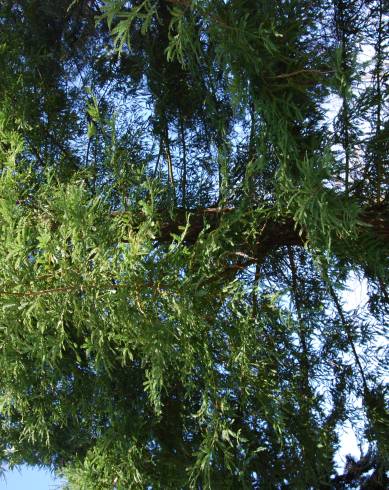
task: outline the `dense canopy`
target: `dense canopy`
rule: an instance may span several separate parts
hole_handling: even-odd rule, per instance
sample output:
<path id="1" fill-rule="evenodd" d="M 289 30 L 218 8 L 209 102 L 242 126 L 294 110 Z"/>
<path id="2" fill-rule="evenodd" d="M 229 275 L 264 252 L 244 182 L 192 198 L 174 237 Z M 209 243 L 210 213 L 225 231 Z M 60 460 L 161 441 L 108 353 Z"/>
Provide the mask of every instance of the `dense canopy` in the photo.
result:
<path id="1" fill-rule="evenodd" d="M 389 320 L 389 207 L 388 2 L 382 0 L 0 0 L 0 461 L 11 466 L 22 464 L 46 466 L 66 476 L 69 489 L 388 489 L 389 449 L 384 327 Z M 348 457 L 345 466 L 339 460 L 343 431 L 354 429 L 360 443 L 360 458 Z M 361 283 L 366 292 L 357 305 L 347 303 L 347 290 Z"/>

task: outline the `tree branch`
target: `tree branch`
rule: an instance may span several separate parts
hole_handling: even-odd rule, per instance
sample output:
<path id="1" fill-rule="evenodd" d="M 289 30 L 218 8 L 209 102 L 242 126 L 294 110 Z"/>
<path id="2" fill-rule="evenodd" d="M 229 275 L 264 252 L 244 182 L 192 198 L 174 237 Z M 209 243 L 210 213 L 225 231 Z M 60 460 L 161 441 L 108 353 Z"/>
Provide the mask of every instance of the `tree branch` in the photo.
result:
<path id="1" fill-rule="evenodd" d="M 267 219 L 255 237 L 248 241 L 244 236 L 246 224 L 243 220 L 231 220 L 231 233 L 240 238 L 239 243 L 239 252 L 251 256 L 260 261 L 272 250 L 283 246 L 304 245 L 307 240 L 307 230 L 302 229 L 291 217 L 276 219 Z M 157 216 L 159 227 L 156 239 L 159 243 L 171 243 L 173 234 L 180 235 L 189 218 L 189 225 L 184 240 L 187 245 L 194 245 L 202 232 L 206 229 L 209 233 L 217 230 L 222 224 L 223 220 L 237 212 L 235 208 L 223 207 L 210 207 L 195 210 L 191 209 L 176 208 L 172 213 L 165 211 L 160 211 Z M 389 244 L 389 205 L 381 205 L 368 208 L 361 212 L 356 231 L 361 235 L 371 232 L 377 239 Z M 113 216 L 121 215 L 123 212 L 112 212 Z M 139 222 L 143 221 L 140 216 Z"/>

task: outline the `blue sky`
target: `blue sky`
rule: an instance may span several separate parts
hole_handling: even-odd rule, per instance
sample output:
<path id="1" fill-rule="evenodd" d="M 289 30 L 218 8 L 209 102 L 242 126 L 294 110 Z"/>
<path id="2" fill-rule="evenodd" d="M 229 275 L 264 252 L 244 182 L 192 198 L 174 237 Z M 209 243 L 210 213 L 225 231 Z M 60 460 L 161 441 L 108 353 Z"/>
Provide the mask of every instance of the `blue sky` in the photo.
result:
<path id="1" fill-rule="evenodd" d="M 12 471 L 5 471 L 5 478 L 0 478 L 0 490 L 59 490 L 61 487 L 61 481 L 57 479 L 49 472 L 45 470 L 24 466 L 19 470 L 15 469 Z"/>

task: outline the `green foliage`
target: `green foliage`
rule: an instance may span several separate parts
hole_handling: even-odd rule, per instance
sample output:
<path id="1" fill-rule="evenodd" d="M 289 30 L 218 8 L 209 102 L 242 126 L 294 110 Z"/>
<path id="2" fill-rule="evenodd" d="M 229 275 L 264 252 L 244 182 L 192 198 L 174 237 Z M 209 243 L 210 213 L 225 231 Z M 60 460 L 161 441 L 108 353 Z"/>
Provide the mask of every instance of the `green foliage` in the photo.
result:
<path id="1" fill-rule="evenodd" d="M 383 61 L 387 49 L 384 2 L 207 0 L 111 1 L 107 2 L 8 0 L 0 4 L 0 386 L 0 453 L 3 463 L 45 465 L 66 476 L 68 489 L 265 489 L 386 488 L 388 482 L 387 411 L 383 333 L 388 318 L 388 177 L 385 165 L 388 106 Z M 336 467 L 341 429 L 352 424 L 368 449 L 358 462 L 349 457 L 343 475 Z M 356 275 L 367 285 L 366 303 L 350 310 L 343 295 Z M 369 63 L 361 59 L 362 46 L 368 42 L 376 51 Z M 335 117 L 327 112 L 328 102 L 338 101 L 341 108 Z"/>
<path id="2" fill-rule="evenodd" d="M 310 161 L 306 158 L 296 164 L 300 177 L 296 183 L 291 179 L 284 166 L 280 167 L 278 174 L 278 182 L 280 187 L 278 203 L 282 214 L 284 205 L 292 215 L 294 221 L 301 231 L 306 230 L 308 243 L 314 247 L 331 251 L 332 240 L 340 237 L 349 241 L 356 232 L 358 206 L 351 200 L 346 201 L 332 189 L 325 186 L 327 180 L 331 178 L 330 166 L 332 162 L 327 160 L 332 158 L 328 153 L 323 156 L 324 162 Z"/>
<path id="3" fill-rule="evenodd" d="M 105 2 L 103 9 L 103 14 L 98 20 L 106 20 L 109 27 L 114 38 L 114 45 L 120 55 L 121 52 L 126 43 L 130 49 L 131 47 L 131 28 L 133 23 L 139 21 L 141 26 L 140 31 L 141 35 L 145 35 L 149 29 L 152 22 L 157 13 L 156 2 L 148 0 L 144 0 L 143 2 L 127 10 L 122 10 L 128 2 L 123 1 Z M 116 25 L 113 25 L 114 19 Z"/>

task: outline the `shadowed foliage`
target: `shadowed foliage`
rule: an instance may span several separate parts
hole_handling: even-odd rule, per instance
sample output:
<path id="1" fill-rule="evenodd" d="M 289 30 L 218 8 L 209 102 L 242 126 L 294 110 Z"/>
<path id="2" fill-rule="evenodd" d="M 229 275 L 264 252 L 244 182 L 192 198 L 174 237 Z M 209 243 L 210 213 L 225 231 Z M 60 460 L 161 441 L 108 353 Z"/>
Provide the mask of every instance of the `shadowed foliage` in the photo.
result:
<path id="1" fill-rule="evenodd" d="M 388 426 L 385 331 L 389 316 L 388 283 L 389 221 L 387 29 L 388 5 L 384 0 L 2 0 L 0 6 L 0 458 L 5 465 L 43 465 L 66 477 L 68 489 L 384 489 L 388 487 Z M 352 427 L 360 443 L 360 455 L 339 463 L 344 432 Z M 358 305 L 350 305 L 348 290 L 363 288 Z"/>

